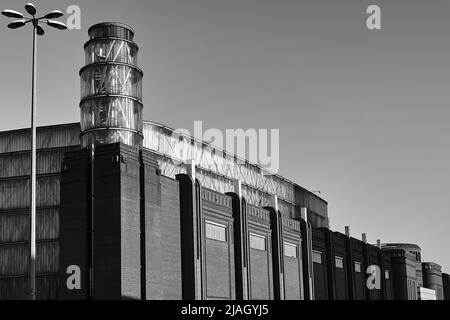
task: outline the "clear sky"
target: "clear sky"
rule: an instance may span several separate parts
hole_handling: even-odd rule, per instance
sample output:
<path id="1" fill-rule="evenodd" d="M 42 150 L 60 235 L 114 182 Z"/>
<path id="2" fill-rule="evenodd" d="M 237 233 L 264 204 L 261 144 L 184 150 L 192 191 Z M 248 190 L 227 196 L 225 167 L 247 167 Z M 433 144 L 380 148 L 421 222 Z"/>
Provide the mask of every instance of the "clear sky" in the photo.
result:
<path id="1" fill-rule="evenodd" d="M 194 120 L 202 120 L 205 128 L 280 128 L 280 174 L 311 190 L 319 190 L 328 202 L 331 228 L 343 232 L 345 225 L 350 225 L 353 236 L 358 238 L 365 231 L 370 242 L 411 242 L 421 246 L 423 258 L 442 264 L 445 272 L 450 272 L 450 219 L 448 202 L 450 195 L 450 1 L 398 0 L 394 1 L 362 0 L 141 0 L 77 0 L 70 1 L 42 0 L 34 2 L 41 12 L 53 9 L 65 10 L 71 3 L 81 7 L 81 30 L 59 31 L 49 29 L 38 45 L 38 125 L 44 125 L 79 121 L 79 70 L 84 64 L 83 44 L 88 40 L 87 29 L 92 24 L 105 21 L 121 21 L 134 27 L 140 48 L 139 63 L 144 72 L 144 118 L 174 127 L 192 129 Z M 31 29 L 6 30 L 9 19 L 1 16 L 0 87 L 2 96 L 0 130 L 29 127 L 31 47 Z M 366 27 L 366 9 L 371 3 L 381 6 L 382 31 L 369 31 Z M 2 8 L 21 10 L 26 1 L 2 0 Z"/>

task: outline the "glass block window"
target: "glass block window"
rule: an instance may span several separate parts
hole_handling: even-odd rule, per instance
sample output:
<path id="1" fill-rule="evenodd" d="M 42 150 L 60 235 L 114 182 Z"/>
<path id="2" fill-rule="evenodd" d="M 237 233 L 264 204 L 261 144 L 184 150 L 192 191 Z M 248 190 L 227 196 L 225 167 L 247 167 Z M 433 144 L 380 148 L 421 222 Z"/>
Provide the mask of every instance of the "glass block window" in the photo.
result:
<path id="1" fill-rule="evenodd" d="M 361 273 L 361 263 L 359 262 L 355 262 L 355 272 L 360 273 Z"/>
<path id="2" fill-rule="evenodd" d="M 250 234 L 250 248 L 259 250 L 266 251 L 266 237 L 264 236 L 259 235 L 251 233 Z"/>
<path id="3" fill-rule="evenodd" d="M 336 268 L 343 269 L 343 258 L 338 256 L 336 256 L 335 259 L 335 264 Z"/>
<path id="4" fill-rule="evenodd" d="M 312 250 L 312 259 L 313 263 L 323 264 L 322 263 L 322 253 L 320 251 Z"/>
<path id="5" fill-rule="evenodd" d="M 284 254 L 286 257 L 297 258 L 297 245 L 291 243 L 285 242 L 284 243 Z"/>
<path id="6" fill-rule="evenodd" d="M 226 242 L 226 227 L 222 225 L 219 224 L 206 221 L 205 226 L 205 235 L 207 239 L 218 240 L 216 241 Z"/>

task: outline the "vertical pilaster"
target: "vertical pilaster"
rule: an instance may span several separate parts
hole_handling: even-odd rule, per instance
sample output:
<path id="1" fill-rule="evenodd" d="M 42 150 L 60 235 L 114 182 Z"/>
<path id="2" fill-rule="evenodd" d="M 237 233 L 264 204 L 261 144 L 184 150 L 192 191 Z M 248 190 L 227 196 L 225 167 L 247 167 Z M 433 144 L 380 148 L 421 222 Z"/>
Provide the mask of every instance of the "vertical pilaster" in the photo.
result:
<path id="1" fill-rule="evenodd" d="M 234 224 L 234 229 L 235 259 L 236 294 L 236 300 L 249 300 L 249 280 L 248 267 L 249 259 L 248 261 L 247 236 L 248 233 L 247 228 L 247 219 L 243 196 L 242 195 L 242 184 L 240 180 L 236 180 L 234 184 L 234 192 L 225 193 L 232 198 Z"/>
<path id="2" fill-rule="evenodd" d="M 199 197 L 200 185 L 196 183 L 195 177 L 185 174 L 178 174 L 175 178 L 179 181 L 180 199 L 181 243 L 182 257 L 182 295 L 184 300 L 202 300 L 202 293 L 201 244 L 201 211 Z M 188 171 L 192 176 L 192 171 L 193 165 L 188 166 Z"/>
<path id="3" fill-rule="evenodd" d="M 94 299 L 141 299 L 141 293 L 140 246 L 141 242 L 140 233 L 140 207 L 139 154 L 137 149 L 121 144 L 96 146 L 95 165 L 95 184 L 94 188 L 95 198 L 94 208 L 95 212 L 94 220 L 95 228 L 94 248 L 95 252 L 94 271 Z"/>
<path id="4" fill-rule="evenodd" d="M 270 215 L 270 221 L 272 232 L 272 254 L 273 270 L 274 292 L 274 300 L 284 300 L 285 296 L 284 283 L 284 258 L 283 249 L 284 247 L 282 222 L 280 214 L 278 210 L 278 201 L 277 196 L 274 196 L 274 207 L 265 207 L 264 209 L 268 210 Z"/>
<path id="5" fill-rule="evenodd" d="M 353 249 L 351 240 L 350 235 L 350 227 L 346 225 L 345 230 L 345 236 L 346 234 L 345 243 L 345 249 L 347 253 L 347 262 L 348 286 L 349 300 L 355 300 L 355 290 L 354 275 L 355 263 L 353 257 Z"/>
<path id="6" fill-rule="evenodd" d="M 307 212 L 307 208 L 301 208 L 301 223 L 302 245 L 302 251 L 303 271 L 305 300 L 314 300 L 314 275 L 312 257 L 312 233 L 311 226 L 308 221 Z"/>
<path id="7" fill-rule="evenodd" d="M 364 262 L 362 271 L 365 276 L 366 281 L 367 279 L 367 269 L 370 264 L 369 257 L 368 247 L 367 242 L 367 235 L 366 233 L 362 233 L 361 237 L 363 244 L 364 242 L 363 248 Z M 365 300 L 371 300 L 371 292 L 365 282 Z"/>
<path id="8" fill-rule="evenodd" d="M 332 230 L 328 230 L 325 233 L 325 238 L 327 250 L 326 249 L 327 259 L 327 269 L 330 271 L 327 273 L 328 283 L 328 296 L 330 300 L 336 300 L 336 292 L 335 269 L 336 267 L 335 262 L 335 258 L 336 254 L 335 251 L 334 236 Z"/>
<path id="9" fill-rule="evenodd" d="M 65 154 L 62 167 L 61 182 L 60 233 L 60 281 L 59 298 L 66 300 L 83 300 L 88 299 L 89 295 L 89 231 L 90 203 L 89 199 L 90 189 L 89 190 L 90 172 L 89 153 L 87 149 L 72 151 Z"/>
<path id="10" fill-rule="evenodd" d="M 148 155 L 148 153 L 140 151 L 140 225 L 141 239 L 140 237 L 141 252 L 140 256 L 141 262 L 141 299 L 146 300 L 152 296 L 152 286 L 155 282 L 152 276 L 155 273 L 150 265 L 152 263 L 158 263 L 155 261 L 151 261 L 151 255 L 146 252 L 152 248 L 151 227 L 152 216 L 157 218 L 160 214 L 161 188 L 158 173 L 159 166 L 156 160 Z"/>

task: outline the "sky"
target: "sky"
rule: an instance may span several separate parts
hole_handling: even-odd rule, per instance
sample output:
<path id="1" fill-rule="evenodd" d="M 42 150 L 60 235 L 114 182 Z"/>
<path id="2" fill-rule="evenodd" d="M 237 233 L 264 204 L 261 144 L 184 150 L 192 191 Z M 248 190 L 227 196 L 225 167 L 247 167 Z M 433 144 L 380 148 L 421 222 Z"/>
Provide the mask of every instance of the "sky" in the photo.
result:
<path id="1" fill-rule="evenodd" d="M 139 66 L 143 71 L 144 119 L 161 123 L 170 127 L 193 129 L 194 120 L 202 120 L 204 128 L 280 129 L 280 174 L 310 190 L 320 190 L 323 198 L 329 202 L 330 228 L 343 232 L 346 225 L 350 226 L 352 236 L 359 238 L 364 231 L 370 241 L 417 243 L 421 247 L 423 260 L 441 264 L 445 272 L 450 272 L 450 216 L 449 212 L 450 186 L 450 2 L 445 0 L 418 1 L 414 0 L 379 1 L 353 0 L 126 0 L 65 1 L 43 0 L 34 2 L 40 12 L 58 9 L 65 11 L 70 4 L 81 7 L 81 29 L 64 31 L 46 28 L 47 34 L 38 41 L 38 126 L 79 121 L 80 81 L 78 71 L 84 64 L 83 44 L 88 40 L 87 29 L 95 23 L 116 20 L 130 25 L 136 30 L 135 40 L 139 46 Z M 2 16 L 0 36 L 1 103 L 0 130 L 29 127 L 31 48 L 31 28 L 8 30 L 9 19 Z M 367 30 L 367 7 L 373 3 L 381 7 L 381 30 Z M 2 8 L 22 10 L 17 1 L 2 0 Z"/>

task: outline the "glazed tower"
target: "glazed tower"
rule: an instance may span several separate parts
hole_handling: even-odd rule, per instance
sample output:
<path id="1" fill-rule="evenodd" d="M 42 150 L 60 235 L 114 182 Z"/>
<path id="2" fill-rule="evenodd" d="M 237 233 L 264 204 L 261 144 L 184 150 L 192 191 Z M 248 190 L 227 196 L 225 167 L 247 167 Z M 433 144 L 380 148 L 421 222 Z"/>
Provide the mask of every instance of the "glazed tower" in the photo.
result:
<path id="1" fill-rule="evenodd" d="M 141 149 L 143 136 L 142 131 L 142 81 L 143 73 L 137 66 L 137 59 L 138 47 L 134 40 L 134 31 L 129 26 L 119 23 L 107 23 L 96 24 L 89 28 L 88 32 L 90 39 L 84 46 L 85 54 L 85 66 L 80 70 L 81 84 L 81 100 L 80 104 L 81 118 L 81 142 L 83 147 L 120 142 Z"/>

